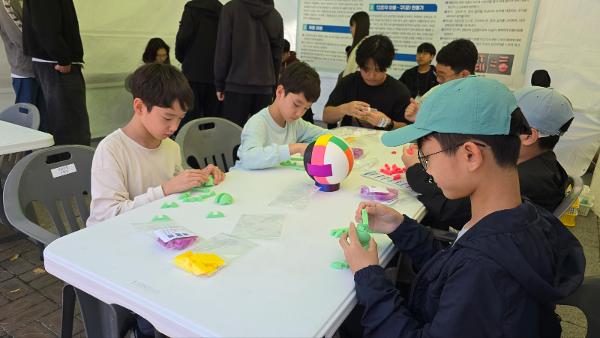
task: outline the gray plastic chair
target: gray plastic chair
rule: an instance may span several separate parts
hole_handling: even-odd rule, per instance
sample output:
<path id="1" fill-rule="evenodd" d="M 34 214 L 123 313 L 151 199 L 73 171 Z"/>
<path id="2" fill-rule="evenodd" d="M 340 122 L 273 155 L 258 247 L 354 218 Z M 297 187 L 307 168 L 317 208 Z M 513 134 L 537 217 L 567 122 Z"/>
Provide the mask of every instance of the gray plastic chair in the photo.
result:
<path id="1" fill-rule="evenodd" d="M 13 105 L 0 112 L 0 120 L 8 122 L 32 129 L 38 129 L 40 122 L 40 114 L 38 109 L 35 105 L 28 103 L 17 103 Z"/>
<path id="2" fill-rule="evenodd" d="M 3 195 L 6 215 L 10 223 L 18 230 L 45 246 L 60 237 L 83 228 L 89 215 L 89 209 L 91 185 L 91 166 L 94 152 L 94 148 L 78 145 L 65 145 L 38 150 L 26 156 L 18 162 L 8 176 Z M 80 291 L 69 284 L 64 284 L 63 295 L 61 337 L 72 337 L 74 309 L 77 294 L 80 298 L 81 311 L 88 337 L 122 337 L 131 322 L 132 313 L 112 304 L 106 304 Z M 41 226 L 38 218 L 32 210 L 32 205 L 34 201 L 43 205 L 50 215 L 53 228 L 49 230 Z"/>
<path id="3" fill-rule="evenodd" d="M 8 122 L 32 129 L 38 129 L 40 122 L 40 115 L 38 109 L 34 105 L 27 103 L 17 103 L 0 112 L 0 120 Z M 15 153 L 0 155 L 0 194 L 1 194 L 4 183 L 10 171 L 18 161 L 26 155 L 26 152 L 18 152 Z M 2 224 L 9 225 L 4 213 L 4 208 L 0 197 L 0 221 Z M 0 242 L 9 241 L 18 237 L 9 236 L 11 237 L 0 239 Z"/>
<path id="4" fill-rule="evenodd" d="M 85 226 L 85 222 L 89 215 L 89 197 L 91 189 L 91 165 L 94 151 L 92 147 L 74 145 L 52 147 L 36 151 L 26 156 L 18 162 L 8 176 L 4 189 L 3 198 L 6 215 L 11 225 L 25 234 L 46 246 L 59 237 L 80 229 Z M 31 211 L 33 201 L 40 203 L 48 212 L 54 228 L 50 231 L 40 226 L 39 220 Z M 60 214 L 65 216 L 64 221 Z"/>
<path id="5" fill-rule="evenodd" d="M 219 167 L 222 171 L 227 172 L 234 164 L 237 157 L 236 153 L 241 141 L 241 135 L 242 129 L 236 124 L 225 119 L 212 117 L 207 117 L 190 121 L 180 130 L 175 140 L 180 146 L 185 167 L 192 168 L 202 168 L 209 164 L 213 164 Z"/>
<path id="6" fill-rule="evenodd" d="M 587 331 L 586 336 L 587 338 L 600 337 L 600 276 L 587 276 L 581 285 L 574 293 L 558 302 L 557 304 L 573 306 L 578 308 L 585 314 L 587 321 Z"/>
<path id="7" fill-rule="evenodd" d="M 553 212 L 554 216 L 560 218 L 564 214 L 580 195 L 583 189 L 583 182 L 581 178 L 577 176 L 573 177 L 574 176 L 569 176 L 569 182 L 572 187 L 571 191 L 565 197 L 562 201 Z"/>

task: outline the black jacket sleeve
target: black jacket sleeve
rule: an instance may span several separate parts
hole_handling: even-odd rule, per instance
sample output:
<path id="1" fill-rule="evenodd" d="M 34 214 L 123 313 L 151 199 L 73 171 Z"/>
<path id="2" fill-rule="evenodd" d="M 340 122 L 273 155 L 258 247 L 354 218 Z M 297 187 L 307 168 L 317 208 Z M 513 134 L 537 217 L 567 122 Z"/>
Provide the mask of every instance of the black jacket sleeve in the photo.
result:
<path id="1" fill-rule="evenodd" d="M 503 337 L 503 305 L 505 300 L 498 287 L 494 277 L 497 276 L 497 272 L 487 264 L 482 264 L 476 261 L 466 261 L 451 272 L 440 295 L 439 306 L 434 317 L 431 322 L 425 322 L 407 308 L 405 300 L 386 278 L 383 269 L 378 266 L 372 266 L 359 270 L 354 276 L 358 301 L 365 309 L 361 322 L 364 325 L 364 337 L 420 337 Z"/>
<path id="2" fill-rule="evenodd" d="M 232 57 L 232 34 L 233 26 L 232 13 L 224 7 L 220 17 L 215 52 L 214 69 L 216 91 L 223 91 L 225 88 L 225 81 L 231 65 Z"/>
<path id="3" fill-rule="evenodd" d="M 35 31 L 39 37 L 39 42 L 49 56 L 57 61 L 59 65 L 65 66 L 71 64 L 71 50 L 68 44 L 63 37 L 61 33 L 63 28 L 62 21 L 63 20 L 60 1 L 56 0 L 29 0 L 31 20 Z"/>
<path id="4" fill-rule="evenodd" d="M 456 228 L 461 228 L 471 216 L 470 209 L 470 202 L 468 198 L 464 198 L 456 200 L 450 200 L 446 198 L 440 188 L 435 184 L 430 176 L 425 171 L 421 165 L 417 163 L 407 169 L 406 175 L 407 181 L 411 188 L 419 194 L 418 198 L 427 210 L 427 220 L 426 224 L 437 228 L 446 228 L 449 226 Z"/>
<path id="5" fill-rule="evenodd" d="M 282 56 L 284 47 L 284 43 L 283 20 L 280 14 L 275 9 L 263 20 L 263 24 L 268 34 L 273 62 L 275 78 L 275 83 L 277 83 L 279 78 L 279 74 L 281 66 L 282 60 Z"/>
<path id="6" fill-rule="evenodd" d="M 187 49 L 192 45 L 194 38 L 196 34 L 196 26 L 193 20 L 191 7 L 185 6 L 180 23 L 179 29 L 176 36 L 175 52 L 175 56 L 177 60 L 181 63 L 183 63 L 185 58 Z"/>

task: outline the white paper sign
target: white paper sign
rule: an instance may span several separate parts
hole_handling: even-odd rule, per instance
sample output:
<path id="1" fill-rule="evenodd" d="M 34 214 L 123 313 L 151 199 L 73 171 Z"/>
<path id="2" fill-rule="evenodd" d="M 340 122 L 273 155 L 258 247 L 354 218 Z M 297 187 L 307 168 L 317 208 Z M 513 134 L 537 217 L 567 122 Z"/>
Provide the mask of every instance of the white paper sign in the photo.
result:
<path id="1" fill-rule="evenodd" d="M 77 170 L 74 163 L 70 164 L 52 169 L 51 168 L 51 173 L 54 179 L 55 178 L 56 178 L 67 175 L 77 172 Z"/>

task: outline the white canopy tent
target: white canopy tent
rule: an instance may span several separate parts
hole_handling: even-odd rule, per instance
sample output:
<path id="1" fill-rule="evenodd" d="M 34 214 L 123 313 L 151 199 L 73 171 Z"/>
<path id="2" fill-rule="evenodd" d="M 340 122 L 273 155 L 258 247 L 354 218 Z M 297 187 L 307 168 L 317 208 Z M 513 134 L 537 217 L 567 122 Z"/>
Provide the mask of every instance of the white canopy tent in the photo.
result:
<path id="1" fill-rule="evenodd" d="M 178 64 L 174 58 L 174 41 L 185 0 L 164 1 L 150 0 L 119 1 L 115 0 L 93 1 L 75 0 L 84 45 L 86 66 L 84 72 L 87 84 L 87 100 L 93 137 L 101 137 L 122 125 L 129 119 L 131 112 L 131 98 L 123 87 L 124 78 L 141 63 L 141 56 L 147 40 L 158 35 L 170 44 L 172 62 Z M 600 10 L 600 2 L 593 0 L 541 0 L 539 7 L 525 76 L 527 80 L 535 69 L 547 69 L 552 76 L 552 85 L 570 98 L 577 112 L 577 117 L 570 130 L 563 138 L 557 147 L 557 152 L 562 163 L 571 174 L 581 175 L 586 170 L 600 143 L 600 60 L 600 36 L 594 30 Z M 282 15 L 285 23 L 285 36 L 295 49 L 298 0 L 276 0 L 275 5 Z M 14 100 L 7 61 L 3 49 L 0 53 L 0 107 L 9 106 Z M 322 107 L 334 83 L 336 74 L 322 74 L 323 81 L 322 98 L 314 105 L 316 118 L 322 117 Z"/>

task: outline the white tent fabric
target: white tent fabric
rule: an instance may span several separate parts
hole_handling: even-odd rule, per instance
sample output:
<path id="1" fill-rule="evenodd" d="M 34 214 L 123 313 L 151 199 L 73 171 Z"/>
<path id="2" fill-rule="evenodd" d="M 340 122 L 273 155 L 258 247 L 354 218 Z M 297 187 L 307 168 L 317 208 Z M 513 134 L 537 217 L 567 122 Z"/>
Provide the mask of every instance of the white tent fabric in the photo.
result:
<path id="1" fill-rule="evenodd" d="M 178 64 L 174 58 L 174 41 L 185 0 L 145 0 L 121 1 L 114 0 L 92 1 L 75 0 L 84 45 L 86 66 L 84 72 L 88 88 L 87 99 L 93 137 L 101 137 L 122 125 L 129 119 L 131 112 L 131 98 L 123 87 L 124 78 L 141 63 L 141 55 L 147 41 L 156 36 L 163 38 L 171 47 L 171 59 L 173 64 Z M 597 17 L 600 12 L 600 2 L 595 0 L 545 0 L 540 2 L 525 78 L 529 79 L 534 69 L 545 68 L 551 74 L 553 86 L 569 97 L 578 113 L 576 120 L 557 148 L 557 152 L 561 161 L 571 174 L 580 174 L 584 172 L 600 143 L 600 62 L 597 57 L 600 53 L 600 36 L 595 31 Z M 275 5 L 284 18 L 285 34 L 291 45 L 295 47 L 298 0 L 276 0 Z M 2 49 L 0 53 L 0 108 L 13 103 L 14 97 L 10 83 L 10 72 Z M 314 106 L 316 118 L 322 117 L 322 107 L 334 85 L 337 74 L 322 74 L 323 86 L 321 98 Z"/>

